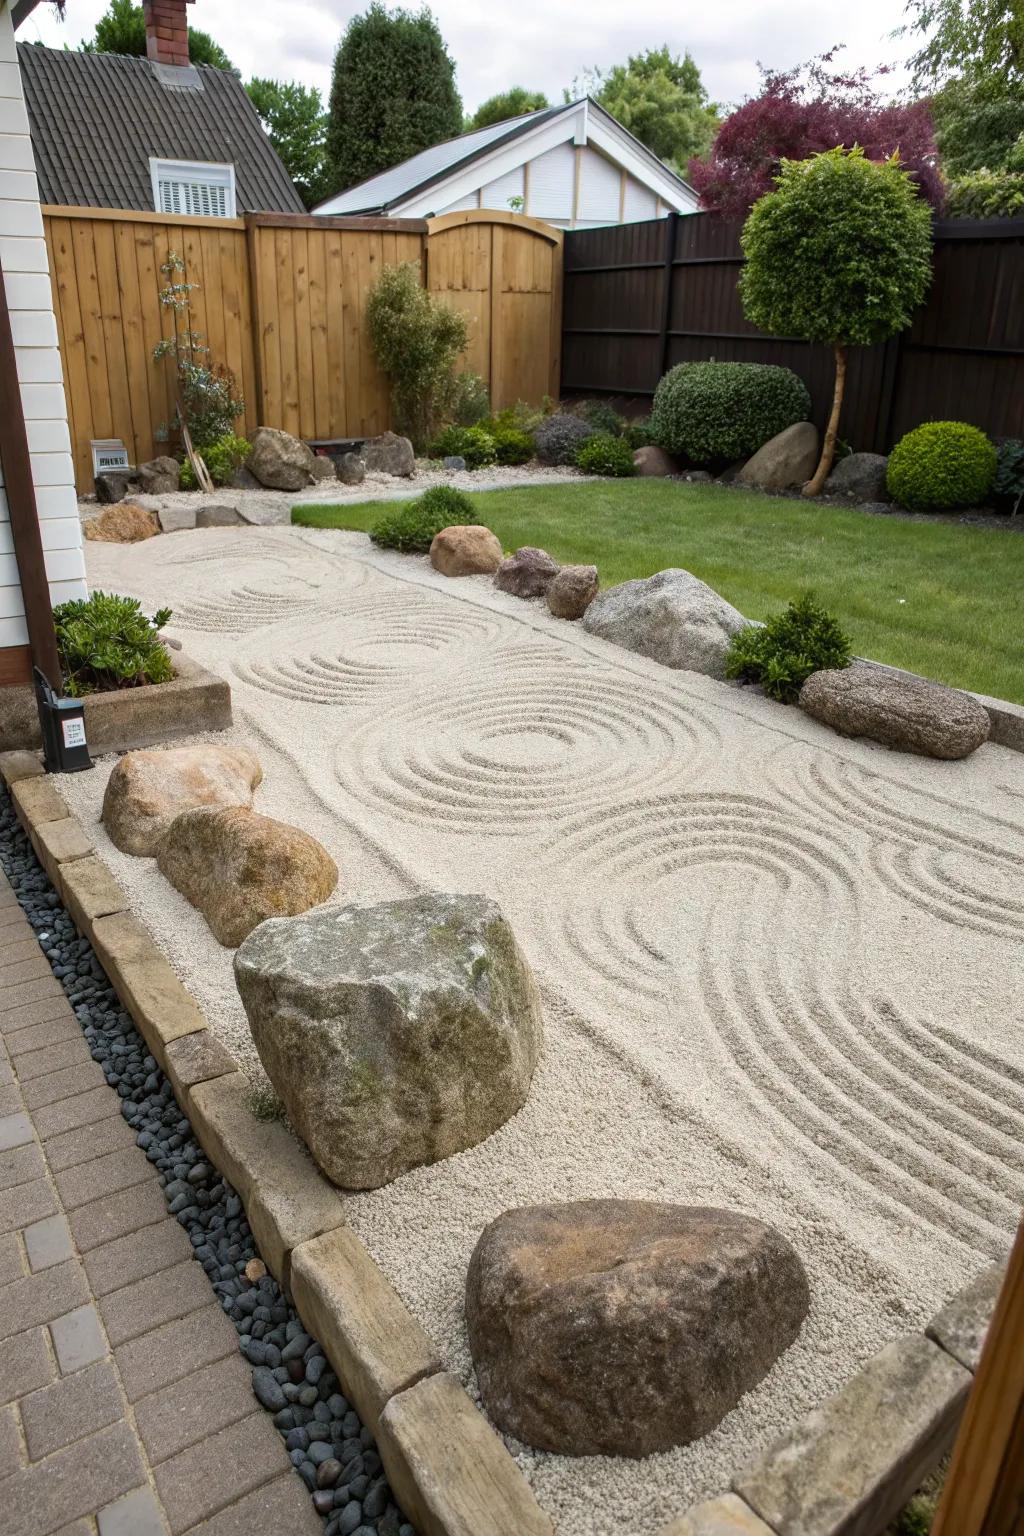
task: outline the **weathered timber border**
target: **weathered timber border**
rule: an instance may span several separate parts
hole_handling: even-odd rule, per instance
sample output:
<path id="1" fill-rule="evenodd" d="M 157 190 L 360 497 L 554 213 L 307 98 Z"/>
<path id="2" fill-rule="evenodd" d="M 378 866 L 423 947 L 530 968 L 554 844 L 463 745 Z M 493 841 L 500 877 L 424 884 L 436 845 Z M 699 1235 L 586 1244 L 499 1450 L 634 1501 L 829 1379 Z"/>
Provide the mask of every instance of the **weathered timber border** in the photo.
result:
<path id="1" fill-rule="evenodd" d="M 0 771 L 33 847 L 81 934 L 90 940 L 111 983 L 171 1083 L 203 1149 L 240 1195 L 261 1256 L 290 1296 L 303 1323 L 319 1340 L 363 1421 L 375 1436 L 385 1472 L 400 1503 L 422 1536 L 554 1536 L 553 1526 L 505 1446 L 455 1378 L 443 1369 L 436 1348 L 345 1220 L 343 1195 L 326 1180 L 283 1124 L 257 1120 L 248 1107 L 245 1079 L 150 935 L 130 912 L 123 891 L 31 751 L 0 753 Z"/>

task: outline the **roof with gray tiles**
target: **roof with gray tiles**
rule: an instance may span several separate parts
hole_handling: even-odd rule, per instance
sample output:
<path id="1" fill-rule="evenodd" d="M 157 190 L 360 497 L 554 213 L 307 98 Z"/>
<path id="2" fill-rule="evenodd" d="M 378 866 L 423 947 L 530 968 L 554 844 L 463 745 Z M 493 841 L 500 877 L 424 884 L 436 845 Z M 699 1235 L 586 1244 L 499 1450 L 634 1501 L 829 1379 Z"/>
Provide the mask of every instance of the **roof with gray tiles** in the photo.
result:
<path id="1" fill-rule="evenodd" d="M 237 212 L 304 212 L 304 205 L 267 136 L 238 76 L 203 64 L 176 69 L 133 56 L 65 51 L 19 42 L 17 47 L 42 203 L 154 211 L 149 157 L 234 164 Z"/>

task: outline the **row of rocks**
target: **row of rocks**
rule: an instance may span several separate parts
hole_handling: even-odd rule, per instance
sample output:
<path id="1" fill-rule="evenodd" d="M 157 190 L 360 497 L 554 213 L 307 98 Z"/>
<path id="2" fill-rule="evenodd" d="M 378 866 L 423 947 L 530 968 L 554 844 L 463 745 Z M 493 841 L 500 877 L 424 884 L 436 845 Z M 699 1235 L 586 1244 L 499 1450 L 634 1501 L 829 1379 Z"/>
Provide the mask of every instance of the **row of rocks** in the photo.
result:
<path id="1" fill-rule="evenodd" d="M 533 1446 L 560 1453 L 643 1456 L 703 1437 L 758 1383 L 799 1333 L 810 1299 L 801 1260 L 781 1233 L 738 1212 L 627 1200 L 586 1200 L 507 1212 L 490 1224 L 477 1242 L 466 1280 L 466 1319 L 482 1400 L 498 1427 Z M 498 906 L 481 896 L 433 894 L 369 907 L 332 908 L 262 924 L 234 957 L 236 980 L 260 1058 L 294 1125 L 325 1173 L 344 1188 L 370 1188 L 474 1145 L 499 1128 L 525 1102 L 543 1041 L 537 985 Z"/>
<path id="2" fill-rule="evenodd" d="M 552 615 L 569 620 L 580 619 L 598 592 L 599 581 L 597 567 L 590 565 L 561 566 L 545 550 L 525 545 L 506 558 L 497 536 L 484 525 L 454 525 L 440 531 L 432 540 L 429 555 L 433 568 L 449 578 L 480 574 L 492 575 L 497 589 L 523 599 L 545 598 Z"/>
<path id="3" fill-rule="evenodd" d="M 253 1395 L 272 1415 L 293 1464 L 309 1490 L 318 1513 L 325 1518 L 322 1536 L 415 1536 L 392 1497 L 372 1435 L 361 1422 L 317 1340 L 310 1336 L 258 1255 L 240 1197 L 207 1161 L 164 1075 L 117 998 L 87 940 L 80 938 L 33 852 L 4 791 L 0 790 L 0 862 L 74 1011 L 93 1056 L 120 1097 L 122 1113 L 158 1174 L 170 1211 L 189 1236 L 196 1262 L 201 1265 L 219 1302 L 238 1334 L 240 1349 L 253 1370 Z"/>
<path id="4" fill-rule="evenodd" d="M 811 422 L 795 424 L 769 440 L 749 459 L 729 466 L 718 476 L 719 482 L 770 493 L 780 493 L 800 487 L 811 477 L 818 463 L 820 444 L 818 430 Z M 823 488 L 823 495 L 845 498 L 858 503 L 888 503 L 892 499 L 886 484 L 887 456 L 873 453 L 850 453 L 837 461 Z M 634 464 L 637 475 L 654 477 L 681 476 L 692 482 L 711 482 L 715 477 L 706 471 L 686 469 L 661 448 L 651 445 L 638 449 L 634 454 Z"/>
<path id="5" fill-rule="evenodd" d="M 326 900 L 337 886 L 338 868 L 321 844 L 302 830 L 251 810 L 253 791 L 263 778 L 259 761 L 245 748 L 219 745 L 130 752 L 116 763 L 105 788 L 102 818 L 112 842 L 125 853 L 155 857 L 162 875 L 201 912 L 219 943 L 234 948 L 266 918 L 304 912 Z"/>
<path id="6" fill-rule="evenodd" d="M 368 472 L 406 478 L 415 474 L 415 456 L 410 440 L 389 431 L 364 441 L 358 453 L 350 451 L 335 456 L 314 453 L 303 440 L 281 429 L 261 427 L 252 432 L 250 455 L 231 481 L 233 486 L 244 489 L 264 488 L 294 492 L 322 480 L 338 479 L 348 484 L 361 483 Z M 102 504 L 113 504 L 138 495 L 161 496 L 179 492 L 181 464 L 171 455 L 161 455 L 132 469 L 101 472 L 95 478 L 97 500 Z"/>

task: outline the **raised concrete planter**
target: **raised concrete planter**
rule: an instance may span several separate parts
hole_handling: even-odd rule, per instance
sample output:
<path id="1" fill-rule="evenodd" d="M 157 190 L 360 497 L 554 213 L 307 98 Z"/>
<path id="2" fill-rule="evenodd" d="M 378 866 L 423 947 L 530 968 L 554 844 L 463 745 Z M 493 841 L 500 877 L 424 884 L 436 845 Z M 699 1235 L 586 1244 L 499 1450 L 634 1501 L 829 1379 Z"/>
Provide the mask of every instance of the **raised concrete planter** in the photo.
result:
<path id="1" fill-rule="evenodd" d="M 179 652 L 173 654 L 175 678 L 166 683 L 86 696 L 83 700 L 88 747 L 94 755 L 153 746 L 175 738 L 226 729 L 232 724 L 230 684 Z M 37 748 L 42 744 L 32 689 L 24 687 L 0 689 L 0 751 Z"/>
<path id="2" fill-rule="evenodd" d="M 54 882 L 81 932 L 89 937 L 115 989 L 169 1078 L 206 1154 L 237 1190 L 264 1261 L 290 1293 L 305 1327 L 317 1337 L 364 1420 L 376 1432 L 381 1459 L 397 1497 L 422 1536 L 554 1536 L 553 1527 L 503 1443 L 454 1378 L 443 1372 L 434 1346 L 353 1232 L 344 1225 L 343 1201 L 282 1123 L 258 1121 L 249 1108 L 244 1080 L 229 1052 L 209 1033 L 204 1018 L 145 929 L 132 917 L 112 875 L 99 875 L 94 850 L 51 782 L 39 777 L 39 761 L 28 752 L 0 753 L 0 770 L 30 838 L 43 840 L 70 823 L 76 837 L 60 834 L 75 856 L 62 857 L 61 845 L 50 846 Z"/>

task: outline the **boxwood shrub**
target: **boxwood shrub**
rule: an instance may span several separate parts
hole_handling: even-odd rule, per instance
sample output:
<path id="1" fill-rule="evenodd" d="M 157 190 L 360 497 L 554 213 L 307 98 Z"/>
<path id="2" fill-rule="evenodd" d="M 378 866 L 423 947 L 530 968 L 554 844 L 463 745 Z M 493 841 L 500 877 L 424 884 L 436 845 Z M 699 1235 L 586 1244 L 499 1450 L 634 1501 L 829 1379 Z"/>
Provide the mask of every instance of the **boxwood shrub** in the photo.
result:
<path id="1" fill-rule="evenodd" d="M 622 437 L 600 432 L 586 440 L 579 448 L 576 460 L 577 466 L 586 473 L 614 477 L 628 477 L 634 475 L 633 450 Z"/>
<path id="2" fill-rule="evenodd" d="M 652 440 L 671 454 L 685 458 L 695 465 L 714 466 L 749 457 L 771 438 L 793 424 L 809 419 L 811 401 L 803 381 L 789 369 L 780 366 L 725 362 L 681 363 L 664 375 L 656 389 L 650 420 Z"/>
<path id="3" fill-rule="evenodd" d="M 726 676 L 760 683 L 767 695 L 785 703 L 794 702 L 804 682 L 815 670 L 847 668 L 851 659 L 851 641 L 832 614 L 819 605 L 813 594 L 807 593 L 790 603 L 786 610 L 769 618 L 763 625 L 748 625 L 731 636 L 726 665 Z"/>
<path id="4" fill-rule="evenodd" d="M 893 448 L 888 461 L 887 486 L 895 501 L 905 508 L 918 511 L 943 510 L 974 506 L 983 502 L 992 490 L 997 470 L 997 449 L 983 431 L 970 424 L 952 421 L 926 422 L 909 432 Z"/>
<path id="5" fill-rule="evenodd" d="M 434 440 L 430 446 L 430 456 L 438 460 L 450 456 L 464 457 L 467 469 L 474 470 L 496 462 L 496 447 L 493 436 L 481 426 L 467 427 L 452 425 L 444 429 Z"/>
<path id="6" fill-rule="evenodd" d="M 534 443 L 530 434 L 512 427 L 503 427 L 492 433 L 498 465 L 520 465 L 526 463 L 534 457 Z"/>
<path id="7" fill-rule="evenodd" d="M 449 526 L 474 523 L 473 505 L 466 495 L 450 486 L 440 485 L 431 488 L 415 499 L 401 503 L 378 519 L 370 531 L 370 539 L 379 546 L 409 553 L 427 553 L 436 533 Z"/>

